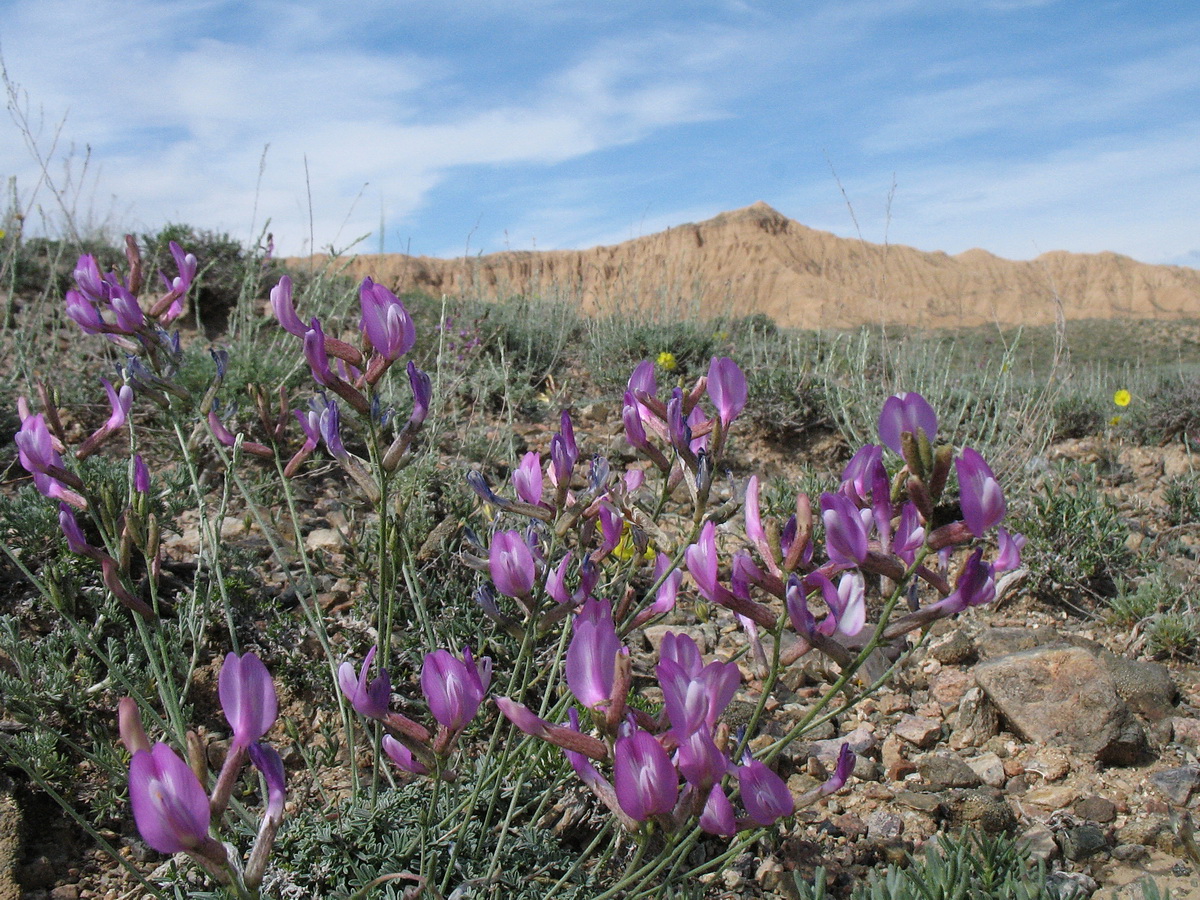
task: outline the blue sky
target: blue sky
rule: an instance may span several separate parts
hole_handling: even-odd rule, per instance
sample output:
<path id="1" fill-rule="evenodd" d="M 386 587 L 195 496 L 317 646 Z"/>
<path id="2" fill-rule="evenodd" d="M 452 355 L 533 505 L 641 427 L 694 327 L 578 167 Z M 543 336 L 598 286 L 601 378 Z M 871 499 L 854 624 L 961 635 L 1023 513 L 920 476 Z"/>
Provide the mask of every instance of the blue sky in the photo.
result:
<path id="1" fill-rule="evenodd" d="M 43 153 L 53 152 L 50 175 L 61 186 L 90 149 L 90 168 L 73 201 L 85 220 L 141 231 L 175 220 L 249 239 L 268 217 L 282 252 L 350 246 L 370 253 L 385 249 L 442 256 L 510 249 L 586 247 L 625 240 L 762 200 L 814 229 L 956 253 L 976 246 L 1015 259 L 1051 250 L 1117 251 L 1148 262 L 1200 263 L 1200 3 L 1133 0 L 811 0 L 680 2 L 640 0 L 346 0 L 323 3 L 187 0 L 0 0 L 0 54 Z M 55 204 L 11 115 L 0 124 L 0 177 L 16 176 L 21 202 L 53 218 Z"/>

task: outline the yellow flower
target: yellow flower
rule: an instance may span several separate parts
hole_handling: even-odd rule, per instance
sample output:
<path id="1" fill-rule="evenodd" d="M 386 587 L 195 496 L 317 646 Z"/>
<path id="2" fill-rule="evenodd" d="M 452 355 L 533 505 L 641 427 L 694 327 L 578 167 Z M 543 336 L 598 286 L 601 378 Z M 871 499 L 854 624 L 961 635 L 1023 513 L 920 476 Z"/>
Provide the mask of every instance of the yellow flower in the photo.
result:
<path id="1" fill-rule="evenodd" d="M 0 229 L 0 240 L 3 240 L 6 236 L 6 232 L 4 229 Z"/>
<path id="2" fill-rule="evenodd" d="M 1114 404 L 1120 407 L 1126 407 L 1130 404 L 1132 397 L 1129 391 L 1125 389 L 1121 389 L 1114 392 L 1113 399 Z"/>
<path id="3" fill-rule="evenodd" d="M 677 363 L 676 358 L 672 352 L 668 351 L 663 351 L 658 354 L 657 361 L 658 366 L 665 371 L 674 371 L 677 367 Z"/>
<path id="4" fill-rule="evenodd" d="M 1116 427 L 1121 421 L 1121 416 L 1117 415 L 1112 417 L 1109 421 L 1110 426 Z"/>
<path id="5" fill-rule="evenodd" d="M 621 537 L 617 545 L 612 551 L 612 556 L 621 561 L 628 561 L 636 555 L 636 547 L 633 541 L 630 524 L 626 521 L 623 526 Z M 652 561 L 657 557 L 652 545 L 648 544 L 643 556 L 646 561 Z"/>

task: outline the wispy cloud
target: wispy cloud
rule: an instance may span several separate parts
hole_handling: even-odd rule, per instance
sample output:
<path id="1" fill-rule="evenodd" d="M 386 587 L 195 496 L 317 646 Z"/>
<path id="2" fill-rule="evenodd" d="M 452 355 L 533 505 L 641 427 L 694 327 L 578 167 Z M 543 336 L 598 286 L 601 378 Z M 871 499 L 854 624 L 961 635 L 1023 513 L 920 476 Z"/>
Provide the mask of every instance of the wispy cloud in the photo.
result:
<path id="1" fill-rule="evenodd" d="M 840 172 L 868 238 L 882 238 L 891 173 L 898 180 L 891 235 L 929 249 L 983 245 L 996 252 L 1027 256 L 1043 248 L 1114 249 L 1151 259 L 1187 259 L 1185 197 L 1200 197 L 1200 12 L 1178 9 L 1171 20 L 1116 3 L 1105 25 L 1067 2 L 867 0 L 788 5 L 748 1 L 578 4 L 555 0 L 522 3 L 347 0 L 334 6 L 269 0 L 0 0 L 0 48 L 10 75 L 53 123 L 66 113 L 65 138 L 89 148 L 101 174 L 97 203 L 114 196 L 124 226 L 142 229 L 180 220 L 245 236 L 268 217 L 284 250 L 345 243 L 384 224 L 387 247 L 437 253 L 516 246 L 577 246 L 632 237 L 762 199 L 813 226 L 854 232 L 829 164 Z M 29 191 L 38 174 L 18 140 L 0 140 L 0 169 Z"/>

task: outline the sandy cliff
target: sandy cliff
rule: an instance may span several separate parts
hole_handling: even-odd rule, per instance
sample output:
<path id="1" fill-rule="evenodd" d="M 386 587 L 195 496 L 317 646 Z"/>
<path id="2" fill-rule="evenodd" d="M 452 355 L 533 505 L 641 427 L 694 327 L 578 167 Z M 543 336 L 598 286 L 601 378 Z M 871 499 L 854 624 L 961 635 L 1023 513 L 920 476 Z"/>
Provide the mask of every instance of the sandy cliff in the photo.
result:
<path id="1" fill-rule="evenodd" d="M 842 238 L 802 226 L 762 202 L 706 220 L 618 244 L 577 251 L 513 251 L 455 260 L 398 255 L 363 255 L 350 264 L 350 275 L 369 275 L 393 288 L 451 295 L 470 293 L 493 297 L 525 293 L 562 296 L 592 312 L 648 306 L 697 310 L 706 315 L 765 313 L 782 325 L 807 328 L 844 327 L 883 322 L 938 327 L 1000 323 L 1044 324 L 1055 320 L 1057 297 L 1067 318 L 1200 318 L 1200 271 L 1182 267 L 1148 265 L 1113 253 L 1089 254 L 1050 252 L 1028 262 L 1004 260 L 977 248 L 954 256 L 896 245 L 879 245 Z"/>

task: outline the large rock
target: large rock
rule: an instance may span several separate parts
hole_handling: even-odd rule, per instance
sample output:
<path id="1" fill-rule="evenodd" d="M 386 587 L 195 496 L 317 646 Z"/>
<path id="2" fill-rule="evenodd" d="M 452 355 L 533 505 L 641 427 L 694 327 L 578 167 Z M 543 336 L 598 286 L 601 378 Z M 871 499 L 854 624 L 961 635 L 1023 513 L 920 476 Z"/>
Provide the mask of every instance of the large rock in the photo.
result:
<path id="1" fill-rule="evenodd" d="M 1146 747 L 1145 735 L 1136 719 L 1119 696 L 1107 668 L 1087 651 L 1075 647 L 1049 646 L 1012 654 L 980 664 L 975 671 L 976 681 L 1012 729 L 1028 741 L 1045 745 L 1066 747 L 1104 763 L 1127 765 L 1136 761 Z"/>

